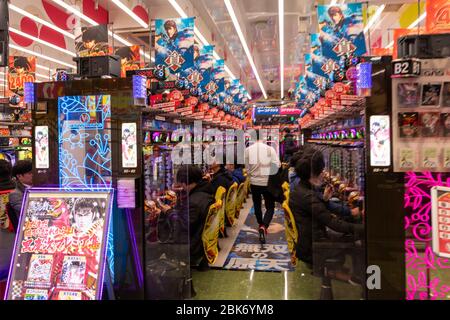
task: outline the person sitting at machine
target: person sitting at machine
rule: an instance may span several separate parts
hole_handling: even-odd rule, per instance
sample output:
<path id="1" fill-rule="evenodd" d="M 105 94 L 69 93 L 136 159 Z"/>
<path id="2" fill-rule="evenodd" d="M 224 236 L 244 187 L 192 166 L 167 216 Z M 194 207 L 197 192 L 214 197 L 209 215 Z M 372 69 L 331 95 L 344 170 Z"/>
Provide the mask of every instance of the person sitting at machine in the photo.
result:
<path id="1" fill-rule="evenodd" d="M 183 188 L 189 192 L 189 224 L 190 246 L 190 257 L 191 265 L 198 266 L 198 270 L 202 271 L 208 269 L 208 265 L 203 248 L 202 238 L 202 234 L 210 206 L 215 202 L 213 190 L 211 184 L 203 179 L 202 174 L 202 170 L 198 167 L 194 165 L 184 165 L 178 170 L 176 178 L 177 182 L 183 186 Z"/>
<path id="2" fill-rule="evenodd" d="M 316 195 L 319 199 L 323 200 L 326 205 L 327 209 L 331 211 L 335 215 L 347 221 L 352 221 L 353 217 L 357 217 L 361 214 L 359 209 L 357 208 L 352 209 L 341 201 L 333 201 L 332 197 L 333 195 L 333 191 L 331 187 L 324 182 L 323 184 L 314 188 Z M 294 188 L 300 182 L 300 178 L 298 176 L 296 172 L 296 166 L 298 161 L 306 154 L 312 154 L 316 151 L 313 148 L 306 145 L 293 155 L 290 160 L 289 177 L 290 190 L 293 192 Z"/>
<path id="3" fill-rule="evenodd" d="M 18 221 L 21 211 L 24 194 L 26 188 L 30 188 L 32 185 L 33 176 L 32 173 L 32 160 L 18 160 L 12 169 L 13 176 L 16 180 L 16 189 L 9 196 L 10 205 L 14 215 L 18 219 L 15 221 Z"/>
<path id="4" fill-rule="evenodd" d="M 245 180 L 243 169 L 244 166 L 237 163 L 237 161 L 236 156 L 234 162 L 234 163 L 226 165 L 226 168 L 231 175 L 234 183 L 235 181 L 238 185 L 244 182 Z"/>
<path id="5" fill-rule="evenodd" d="M 218 156 L 216 156 L 212 163 L 209 167 L 209 171 L 211 172 L 210 178 L 210 182 L 213 189 L 213 194 L 215 194 L 220 186 L 224 187 L 228 192 L 229 187 L 230 188 L 234 181 L 232 176 L 229 171 L 225 168 L 224 162 L 220 163 Z"/>
<path id="6" fill-rule="evenodd" d="M 297 257 L 312 267 L 313 267 L 313 243 L 319 242 L 331 238 L 328 228 L 338 233 L 349 235 L 354 241 L 362 239 L 364 230 L 363 225 L 346 222 L 340 219 L 329 210 L 324 200 L 319 197 L 314 189 L 322 185 L 322 177 L 325 165 L 323 155 L 319 150 L 314 152 L 306 152 L 298 161 L 296 165 L 296 172 L 300 180 L 291 192 L 289 204 L 294 216 L 299 235 L 297 246 Z M 358 278 L 342 272 L 336 272 L 334 276 L 337 279 L 352 283 L 359 282 Z M 333 256 L 345 256 L 345 252 L 340 252 L 340 249 L 333 249 Z M 322 258 L 317 267 L 321 268 Z"/>

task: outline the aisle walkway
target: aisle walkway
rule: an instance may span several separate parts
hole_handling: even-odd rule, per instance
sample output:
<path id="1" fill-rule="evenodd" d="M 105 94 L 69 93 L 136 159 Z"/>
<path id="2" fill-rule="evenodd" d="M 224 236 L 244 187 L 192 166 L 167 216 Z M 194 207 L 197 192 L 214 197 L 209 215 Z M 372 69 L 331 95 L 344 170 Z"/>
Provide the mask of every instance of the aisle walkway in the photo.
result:
<path id="1" fill-rule="evenodd" d="M 252 203 L 249 199 L 241 213 L 239 221 L 235 227 L 229 229 L 229 238 L 220 240 L 222 250 L 219 258 L 213 266 L 217 267 L 203 272 L 192 270 L 193 284 L 197 293 L 196 300 L 304 300 L 315 300 L 320 297 L 321 279 L 311 275 L 311 270 L 300 261 L 298 263 L 294 271 L 270 272 L 261 272 L 252 270 L 242 271 L 218 269 L 225 264 L 227 256 L 233 245 L 252 208 Z M 361 289 L 342 282 L 333 281 L 333 290 L 335 299 L 360 299 L 361 295 Z"/>

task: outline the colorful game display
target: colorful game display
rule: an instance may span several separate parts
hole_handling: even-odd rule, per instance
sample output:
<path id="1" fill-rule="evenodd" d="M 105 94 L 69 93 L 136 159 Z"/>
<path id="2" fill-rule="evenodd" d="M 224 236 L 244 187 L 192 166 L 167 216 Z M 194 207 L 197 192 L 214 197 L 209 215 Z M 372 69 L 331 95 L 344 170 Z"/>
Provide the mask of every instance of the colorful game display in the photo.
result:
<path id="1" fill-rule="evenodd" d="M 417 83 L 399 83 L 398 86 L 398 91 L 399 107 L 415 107 L 419 105 L 420 89 L 419 84 Z"/>
<path id="2" fill-rule="evenodd" d="M 401 138 L 411 138 L 418 137 L 419 133 L 419 114 L 416 112 L 409 112 L 407 113 L 399 113 L 398 115 L 400 132 L 399 133 Z"/>
<path id="3" fill-rule="evenodd" d="M 79 191 L 73 192 L 61 191 L 56 189 L 38 190 L 29 189 L 25 196 L 23 214 L 19 225 L 12 266 L 8 281 L 7 300 L 97 300 L 101 298 L 103 283 L 103 272 L 106 261 L 106 237 L 110 219 L 112 191 Z"/>

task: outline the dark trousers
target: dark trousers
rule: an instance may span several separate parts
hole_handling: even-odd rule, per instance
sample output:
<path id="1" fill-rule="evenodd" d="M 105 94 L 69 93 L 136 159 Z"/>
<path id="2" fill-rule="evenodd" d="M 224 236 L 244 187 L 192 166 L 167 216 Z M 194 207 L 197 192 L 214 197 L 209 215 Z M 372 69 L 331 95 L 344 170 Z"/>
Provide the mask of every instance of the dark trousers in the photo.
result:
<path id="1" fill-rule="evenodd" d="M 267 190 L 267 186 L 259 186 L 251 185 L 252 198 L 255 212 L 255 215 L 257 219 L 258 224 L 263 224 L 267 228 L 268 228 L 272 219 L 274 214 L 275 204 L 275 200 L 273 196 Z M 262 210 L 262 198 L 264 198 L 266 210 L 265 214 L 263 219 Z"/>

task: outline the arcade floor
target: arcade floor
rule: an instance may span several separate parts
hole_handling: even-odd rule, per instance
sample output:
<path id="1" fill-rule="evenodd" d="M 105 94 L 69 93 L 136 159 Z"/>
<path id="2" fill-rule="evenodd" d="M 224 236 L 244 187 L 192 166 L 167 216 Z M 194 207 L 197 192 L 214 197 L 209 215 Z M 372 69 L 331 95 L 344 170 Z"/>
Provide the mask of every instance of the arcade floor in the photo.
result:
<path id="1" fill-rule="evenodd" d="M 316 300 L 320 298 L 321 279 L 312 275 L 310 269 L 305 265 L 300 260 L 293 271 L 283 271 L 279 272 L 269 271 L 241 270 L 227 270 L 217 267 L 213 267 L 206 271 L 192 270 L 193 285 L 196 292 L 195 300 Z M 361 299 L 361 289 L 362 288 L 338 281 L 333 281 L 332 285 L 333 289 L 334 299 L 339 300 L 356 300 Z M 243 226 L 247 216 L 250 212 L 252 205 L 250 198 L 241 212 L 241 216 L 238 222 L 228 233 L 228 238 L 220 240 L 221 251 L 226 251 L 235 241 L 236 235 Z M 226 258 L 219 256 L 218 260 L 223 260 Z M 267 239 L 267 243 L 271 242 Z"/>

